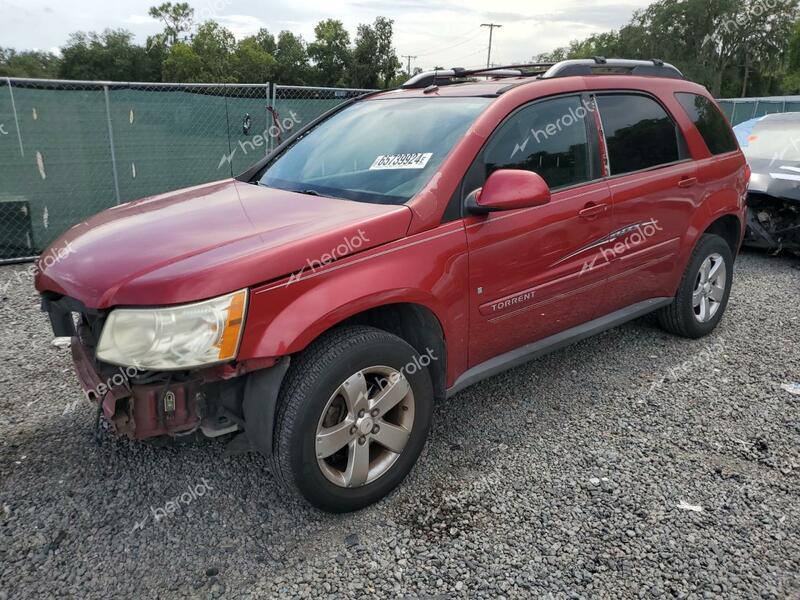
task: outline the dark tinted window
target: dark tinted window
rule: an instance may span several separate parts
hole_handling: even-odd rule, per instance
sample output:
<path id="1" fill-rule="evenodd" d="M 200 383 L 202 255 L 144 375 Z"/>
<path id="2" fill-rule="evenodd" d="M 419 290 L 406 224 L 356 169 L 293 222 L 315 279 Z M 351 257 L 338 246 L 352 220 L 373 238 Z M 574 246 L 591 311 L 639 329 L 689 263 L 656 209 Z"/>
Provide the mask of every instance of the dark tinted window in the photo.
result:
<path id="1" fill-rule="evenodd" d="M 518 169 L 536 172 L 554 189 L 584 182 L 590 179 L 589 153 L 585 120 L 587 109 L 581 102 L 581 98 L 576 96 L 555 99 L 536 103 L 521 109 L 502 124 L 490 141 L 483 155 L 484 178 L 497 169 Z"/>
<path id="2" fill-rule="evenodd" d="M 734 135 L 726 121 L 716 106 L 708 99 L 700 95 L 689 93 L 676 93 L 675 95 L 689 117 L 694 123 L 712 154 L 716 155 L 736 150 L 738 146 Z"/>
<path id="3" fill-rule="evenodd" d="M 651 98 L 637 95 L 604 95 L 596 97 L 607 143 L 611 174 L 616 175 L 640 170 L 677 161 L 680 157 L 679 144 L 679 133 L 673 121 L 659 104 Z"/>

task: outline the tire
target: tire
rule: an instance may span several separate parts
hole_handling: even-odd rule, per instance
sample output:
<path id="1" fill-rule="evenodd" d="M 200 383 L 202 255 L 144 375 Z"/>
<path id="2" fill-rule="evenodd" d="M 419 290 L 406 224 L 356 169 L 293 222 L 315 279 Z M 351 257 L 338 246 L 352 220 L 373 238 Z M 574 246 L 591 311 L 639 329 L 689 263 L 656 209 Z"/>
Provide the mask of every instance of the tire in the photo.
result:
<path id="1" fill-rule="evenodd" d="M 284 487 L 324 511 L 339 513 L 361 509 L 381 499 L 399 485 L 412 468 L 425 444 L 431 422 L 434 392 L 427 364 L 439 357 L 428 356 L 428 362 L 411 346 L 399 337 L 378 329 L 362 326 L 345 326 L 324 334 L 292 360 L 279 394 L 271 463 L 276 477 Z M 318 456 L 328 452 L 330 448 L 320 446 L 323 432 L 337 430 L 342 436 L 348 423 L 348 443 L 337 452 L 322 459 Z M 372 419 L 371 415 L 379 413 L 376 397 L 389 389 L 390 371 L 400 374 L 391 398 L 387 391 L 385 406 L 401 397 L 391 410 Z M 402 430 L 403 447 L 396 452 L 391 451 L 378 440 Z M 364 465 L 363 456 L 367 459 L 369 478 L 363 479 L 364 470 L 352 465 Z"/>
<path id="2" fill-rule="evenodd" d="M 683 337 L 695 339 L 708 335 L 716 328 L 724 313 L 729 299 L 732 281 L 734 259 L 729 246 L 722 237 L 711 234 L 704 234 L 693 251 L 672 304 L 658 311 L 658 319 L 662 328 L 671 333 Z M 701 283 L 702 275 L 701 270 L 709 260 L 712 265 L 717 264 L 721 258 L 725 278 L 724 283 L 714 287 L 709 280 L 710 291 L 703 293 Z M 696 292 L 705 296 L 710 307 L 703 320 L 702 306 L 696 306 Z M 715 295 L 718 299 L 714 301 L 711 295 Z"/>

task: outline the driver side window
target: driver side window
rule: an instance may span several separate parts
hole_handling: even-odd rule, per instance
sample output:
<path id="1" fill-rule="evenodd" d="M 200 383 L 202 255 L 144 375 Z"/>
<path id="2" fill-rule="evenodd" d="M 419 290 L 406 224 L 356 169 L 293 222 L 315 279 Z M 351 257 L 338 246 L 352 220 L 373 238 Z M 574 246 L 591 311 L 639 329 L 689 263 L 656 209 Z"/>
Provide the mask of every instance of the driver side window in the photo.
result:
<path id="1" fill-rule="evenodd" d="M 580 96 L 570 96 L 537 102 L 519 110 L 505 121 L 494 134 L 482 154 L 482 177 L 484 181 L 494 171 L 500 169 L 518 169 L 532 171 L 540 175 L 553 190 L 589 181 L 592 179 L 586 118 L 590 113 L 590 107 L 584 105 Z"/>

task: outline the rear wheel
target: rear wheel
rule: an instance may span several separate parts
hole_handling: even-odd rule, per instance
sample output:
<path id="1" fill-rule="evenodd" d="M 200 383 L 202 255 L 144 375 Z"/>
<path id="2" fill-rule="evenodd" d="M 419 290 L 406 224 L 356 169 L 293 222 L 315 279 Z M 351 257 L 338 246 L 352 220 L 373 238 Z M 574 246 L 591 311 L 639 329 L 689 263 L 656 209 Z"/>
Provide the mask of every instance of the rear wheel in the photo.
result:
<path id="1" fill-rule="evenodd" d="M 412 468 L 425 443 L 432 415 L 433 389 L 424 357 L 402 339 L 381 330 L 360 326 L 340 328 L 322 336 L 297 357 L 286 376 L 279 400 L 272 461 L 277 478 L 288 488 L 298 493 L 315 506 L 331 512 L 345 512 L 360 509 L 380 499 L 396 487 Z"/>
<path id="2" fill-rule="evenodd" d="M 690 338 L 701 338 L 714 330 L 724 314 L 729 298 L 732 283 L 733 267 L 733 256 L 727 242 L 719 236 L 705 233 L 700 240 L 692 255 L 677 292 L 673 303 L 659 311 L 658 316 L 662 328 L 674 334 Z"/>

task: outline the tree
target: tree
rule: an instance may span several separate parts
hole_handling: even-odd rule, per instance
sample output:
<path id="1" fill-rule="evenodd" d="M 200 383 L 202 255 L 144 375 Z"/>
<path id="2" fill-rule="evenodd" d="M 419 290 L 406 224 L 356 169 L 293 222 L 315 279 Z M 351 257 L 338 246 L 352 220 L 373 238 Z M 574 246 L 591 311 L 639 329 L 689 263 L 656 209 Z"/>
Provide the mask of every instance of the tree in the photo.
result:
<path id="1" fill-rule="evenodd" d="M 182 42 L 178 42 L 170 47 L 168 53 L 164 61 L 162 70 L 163 74 L 163 81 L 170 82 L 201 82 L 203 66 L 202 61 L 189 44 Z"/>
<path id="2" fill-rule="evenodd" d="M 165 26 L 164 35 L 169 46 L 186 40 L 186 36 L 181 35 L 189 32 L 193 29 L 194 15 L 194 11 L 187 2 L 181 2 L 174 4 L 171 2 L 165 2 L 158 6 L 150 8 L 148 14 L 152 17 L 162 21 Z"/>
<path id="3" fill-rule="evenodd" d="M 788 81 L 783 75 L 787 68 L 789 43 L 797 20 L 798 0 L 658 0 L 645 9 L 634 13 L 630 23 L 619 30 L 591 36 L 583 40 L 571 42 L 568 46 L 540 56 L 560 60 L 564 58 L 584 58 L 597 55 L 645 59 L 661 57 L 676 65 L 686 76 L 707 86 L 715 96 L 780 93 L 780 81 Z"/>
<path id="4" fill-rule="evenodd" d="M 401 68 L 401 64 L 396 54 L 395 48 L 393 46 L 393 20 L 382 17 L 377 17 L 374 22 L 373 27 L 377 40 L 377 69 L 383 88 L 388 87 L 390 83 Z"/>
<path id="5" fill-rule="evenodd" d="M 351 61 L 350 38 L 341 21 L 333 19 L 328 19 L 318 23 L 315 28 L 316 39 L 308 47 L 308 56 L 314 61 L 315 77 L 318 85 L 329 86 L 342 86 L 347 83 L 346 72 L 350 65 Z"/>
<path id="6" fill-rule="evenodd" d="M 232 71 L 232 55 L 236 46 L 235 38 L 231 32 L 214 21 L 206 21 L 199 26 L 191 42 L 191 47 L 203 63 L 202 74 L 206 81 L 215 82 L 231 82 L 235 81 Z"/>
<path id="7" fill-rule="evenodd" d="M 62 57 L 58 69 L 59 77 L 70 79 L 127 81 L 146 81 L 155 79 L 158 75 L 152 71 L 156 67 L 148 57 L 145 48 L 132 43 L 133 34 L 125 30 L 106 30 L 100 34 L 93 32 L 78 32 L 71 35 L 67 44 L 62 50 Z"/>
<path id="8" fill-rule="evenodd" d="M 266 28 L 262 28 L 253 36 L 252 36 L 256 43 L 267 53 L 274 56 L 276 52 L 277 45 L 274 37 Z"/>
<path id="9" fill-rule="evenodd" d="M 276 81 L 286 85 L 305 85 L 310 83 L 310 65 L 305 43 L 302 37 L 287 31 L 281 31 L 277 40 L 275 53 L 276 65 Z"/>
<path id="10" fill-rule="evenodd" d="M 258 36 L 250 36 L 240 41 L 237 45 L 233 59 L 235 77 L 238 82 L 259 83 L 273 80 L 276 73 L 277 62 L 273 55 L 266 51 L 263 44 L 259 41 Z"/>
<path id="11" fill-rule="evenodd" d="M 233 34 L 213 21 L 207 21 L 199 26 L 190 43 L 179 42 L 171 46 L 163 67 L 163 81 L 179 82 L 228 83 L 237 81 L 234 54 L 236 46 Z"/>
<path id="12" fill-rule="evenodd" d="M 380 72 L 379 43 L 377 33 L 371 26 L 362 24 L 358 26 L 355 44 L 352 54 L 352 65 L 350 71 L 350 86 L 358 88 L 377 88 Z"/>
<path id="13" fill-rule="evenodd" d="M 8 77 L 52 78 L 57 76 L 60 59 L 52 53 L 36 51 L 25 51 L 19 52 L 11 48 L 0 48 L 0 76 Z"/>
<path id="14" fill-rule="evenodd" d="M 783 88 L 786 93 L 795 94 L 800 93 L 800 22 L 795 23 L 791 38 L 788 45 L 787 72 L 783 81 Z"/>

